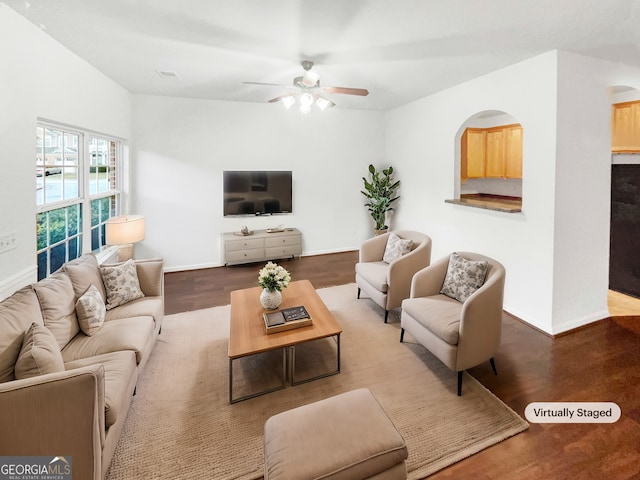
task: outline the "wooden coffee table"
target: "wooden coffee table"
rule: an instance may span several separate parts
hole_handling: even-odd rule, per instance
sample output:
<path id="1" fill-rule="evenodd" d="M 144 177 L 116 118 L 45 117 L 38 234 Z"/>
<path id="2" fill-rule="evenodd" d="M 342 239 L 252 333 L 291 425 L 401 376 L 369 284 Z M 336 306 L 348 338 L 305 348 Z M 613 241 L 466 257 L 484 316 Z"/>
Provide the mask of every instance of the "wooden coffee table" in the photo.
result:
<path id="1" fill-rule="evenodd" d="M 259 300 L 262 289 L 258 287 L 233 291 L 231 293 L 230 333 L 228 353 L 229 359 L 229 401 L 233 403 L 284 388 L 286 387 L 287 367 L 289 367 L 292 386 L 336 374 L 340 372 L 340 336 L 342 330 L 331 313 L 318 295 L 310 280 L 292 281 L 283 292 L 283 301 L 279 309 L 304 305 L 312 319 L 311 325 L 281 332 L 266 334 L 263 317 L 265 311 Z M 233 399 L 233 361 L 240 358 L 278 349 L 282 350 L 283 365 L 281 386 Z M 302 343 L 335 336 L 336 344 L 337 369 L 300 381 L 295 380 L 295 346 Z"/>

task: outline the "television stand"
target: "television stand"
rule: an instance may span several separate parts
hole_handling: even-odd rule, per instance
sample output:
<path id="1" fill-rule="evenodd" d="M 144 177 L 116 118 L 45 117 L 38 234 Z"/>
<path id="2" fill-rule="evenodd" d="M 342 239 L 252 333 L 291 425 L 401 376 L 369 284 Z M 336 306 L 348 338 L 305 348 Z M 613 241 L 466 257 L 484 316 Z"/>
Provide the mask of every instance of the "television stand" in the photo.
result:
<path id="1" fill-rule="evenodd" d="M 244 236 L 240 237 L 232 232 L 223 233 L 224 257 L 225 265 L 231 265 L 289 258 L 294 258 L 301 255 L 302 251 L 302 234 L 297 228 L 285 228 L 280 231 L 274 231 L 274 229 L 264 230 L 255 230 L 252 235 Z"/>

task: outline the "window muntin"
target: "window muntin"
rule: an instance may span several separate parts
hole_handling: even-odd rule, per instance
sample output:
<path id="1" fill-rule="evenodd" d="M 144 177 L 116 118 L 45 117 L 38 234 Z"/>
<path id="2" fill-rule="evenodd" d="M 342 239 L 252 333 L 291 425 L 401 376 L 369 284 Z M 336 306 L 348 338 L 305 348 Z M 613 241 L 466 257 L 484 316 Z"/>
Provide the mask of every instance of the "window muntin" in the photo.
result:
<path id="1" fill-rule="evenodd" d="M 36 197 L 37 205 L 47 205 L 68 200 L 79 199 L 81 180 L 80 176 L 78 147 L 80 134 L 42 126 L 37 126 L 36 131 Z"/>
<path id="2" fill-rule="evenodd" d="M 38 281 L 59 269 L 67 261 L 74 259 L 81 254 L 82 238 L 81 226 L 82 222 L 82 209 L 80 204 L 75 204 L 70 206 L 44 211 L 37 214 L 36 222 L 37 236 L 37 247 Z"/>

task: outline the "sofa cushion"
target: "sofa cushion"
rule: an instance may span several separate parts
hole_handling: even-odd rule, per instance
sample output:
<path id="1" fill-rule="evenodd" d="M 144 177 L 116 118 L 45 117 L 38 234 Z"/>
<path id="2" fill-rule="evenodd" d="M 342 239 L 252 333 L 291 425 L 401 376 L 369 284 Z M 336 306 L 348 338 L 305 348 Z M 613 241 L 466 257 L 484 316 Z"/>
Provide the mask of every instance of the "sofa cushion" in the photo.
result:
<path id="1" fill-rule="evenodd" d="M 383 262 L 390 263 L 408 253 L 412 251 L 412 240 L 407 239 L 403 239 L 396 234 L 391 232 L 387 239 L 385 250 L 383 256 Z"/>
<path id="2" fill-rule="evenodd" d="M 459 328 L 462 309 L 462 304 L 456 300 L 442 294 L 431 296 L 405 299 L 402 304 L 403 314 L 407 314 L 414 319 L 432 333 L 449 344 L 453 345 L 457 345 L 459 336 Z"/>
<path id="3" fill-rule="evenodd" d="M 106 302 L 106 293 L 97 259 L 93 253 L 87 253 L 65 264 L 63 269 L 70 279 L 77 299 L 86 292 L 90 285 L 94 285 L 100 293 L 104 302 Z"/>
<path id="4" fill-rule="evenodd" d="M 358 274 L 376 289 L 381 292 L 386 293 L 388 288 L 387 277 L 389 269 L 389 265 L 385 262 L 379 261 L 381 262 L 364 262 L 356 264 L 356 273 Z"/>
<path id="5" fill-rule="evenodd" d="M 106 309 L 110 310 L 133 300 L 144 297 L 144 295 L 140 288 L 135 262 L 132 259 L 122 264 L 114 266 L 103 266 L 100 268 L 107 295 Z"/>
<path id="6" fill-rule="evenodd" d="M 126 415 L 131 399 L 132 391 L 127 387 L 132 384 L 132 379 L 134 385 L 137 378 L 137 372 L 135 354 L 131 351 L 119 351 L 73 361 L 67 362 L 64 365 L 67 370 L 98 364 L 102 364 L 104 368 L 104 373 L 105 383 L 104 387 L 105 397 L 105 426 L 107 428 L 114 424 L 121 415 Z"/>
<path id="7" fill-rule="evenodd" d="M 32 285 L 37 295 L 41 307 L 45 325 L 54 335 L 61 350 L 73 337 L 77 335 L 80 330 L 76 315 L 75 308 L 76 297 L 69 277 L 62 271 L 58 271 L 50 276 Z"/>
<path id="8" fill-rule="evenodd" d="M 32 323 L 44 325 L 41 309 L 36 294 L 29 285 L 19 290 L 0 303 L 0 383 L 15 380 L 14 369 L 18 356 L 21 350 L 25 333 Z"/>
<path id="9" fill-rule="evenodd" d="M 23 379 L 51 373 L 61 372 L 65 370 L 61 353 L 56 340 L 52 333 L 44 326 L 33 323 L 25 333 L 22 347 L 15 365 L 15 375 L 16 379 Z"/>
<path id="10" fill-rule="evenodd" d="M 453 252 L 450 257 L 447 271 L 443 285 L 440 293 L 444 294 L 461 302 L 465 302 L 474 292 L 484 284 L 488 267 L 488 261 L 475 261 L 466 259 Z"/>
<path id="11" fill-rule="evenodd" d="M 146 296 L 143 298 L 137 299 L 106 312 L 106 321 L 108 321 L 141 316 L 147 316 L 151 315 L 156 323 L 161 322 L 164 314 L 163 299 L 162 297 L 150 297 Z M 160 327 L 157 324 L 156 329 Z"/>
<path id="12" fill-rule="evenodd" d="M 76 301 L 76 312 L 79 324 L 81 329 L 86 335 L 90 336 L 97 332 L 101 327 L 105 319 L 106 311 L 105 305 L 101 294 L 95 286 L 91 285 L 83 295 Z"/>
<path id="13" fill-rule="evenodd" d="M 87 336 L 80 332 L 62 351 L 62 355 L 65 362 L 123 350 L 130 350 L 136 353 L 136 363 L 140 363 L 144 355 L 148 354 L 149 342 L 153 338 L 154 322 L 151 316 L 122 319 L 105 322 L 102 327 L 92 336 Z"/>

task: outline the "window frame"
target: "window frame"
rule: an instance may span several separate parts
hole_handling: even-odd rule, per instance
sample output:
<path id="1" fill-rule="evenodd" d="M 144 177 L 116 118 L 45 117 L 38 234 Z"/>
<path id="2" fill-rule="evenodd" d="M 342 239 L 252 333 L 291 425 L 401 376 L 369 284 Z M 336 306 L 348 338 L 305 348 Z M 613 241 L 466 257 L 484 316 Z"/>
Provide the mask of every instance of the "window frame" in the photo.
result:
<path id="1" fill-rule="evenodd" d="M 98 253 L 105 249 L 104 238 L 105 225 L 108 218 L 119 215 L 123 204 L 122 198 L 123 192 L 123 170 L 125 163 L 125 141 L 120 138 L 110 135 L 54 122 L 38 119 L 36 126 L 36 135 L 39 128 L 56 130 L 62 132 L 63 137 L 67 134 L 77 135 L 78 141 L 78 158 L 77 162 L 78 180 L 78 196 L 70 199 L 64 199 L 48 202 L 44 196 L 42 204 L 36 204 L 36 226 L 41 214 L 78 205 L 81 222 L 78 226 L 77 235 L 66 235 L 64 239 L 58 242 L 49 244 L 49 237 L 45 247 L 41 248 L 38 241 L 36 247 L 36 259 L 42 253 L 47 251 L 46 272 L 40 272 L 40 263 L 38 262 L 38 277 L 43 278 L 52 274 L 51 267 L 51 250 L 75 236 L 81 244 L 79 255 L 91 252 Z M 91 194 L 91 166 L 98 168 L 99 164 L 92 165 L 91 159 L 90 142 L 92 138 L 107 141 L 107 180 L 110 186 L 107 191 L 100 191 L 99 180 L 96 186 L 96 193 Z M 92 225 L 92 203 L 107 198 L 110 206 L 107 218 L 99 214 L 99 220 L 96 225 Z M 92 248 L 93 229 L 99 228 L 100 246 L 96 249 Z M 36 170 L 39 166 L 37 159 L 39 145 L 36 140 Z M 69 260 L 69 247 L 65 252 L 65 261 Z M 45 184 L 45 170 L 42 171 L 43 184 Z M 43 155 L 43 169 L 46 162 L 46 155 Z M 38 185 L 38 178 L 36 174 L 36 196 Z M 47 136 L 44 134 L 43 145 L 45 145 Z M 64 156 L 61 166 L 64 170 Z M 112 166 L 112 147 L 114 157 Z"/>

